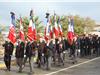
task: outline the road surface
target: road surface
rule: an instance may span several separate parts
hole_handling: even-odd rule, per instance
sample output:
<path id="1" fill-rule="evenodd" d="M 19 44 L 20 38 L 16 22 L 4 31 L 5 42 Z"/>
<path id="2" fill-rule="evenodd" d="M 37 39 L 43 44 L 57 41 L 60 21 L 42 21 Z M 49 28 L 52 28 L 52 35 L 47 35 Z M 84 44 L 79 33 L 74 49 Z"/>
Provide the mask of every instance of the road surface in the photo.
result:
<path id="1" fill-rule="evenodd" d="M 58 71 L 47 74 L 50 75 L 100 75 L 100 58 L 97 59 L 86 63 L 85 63 L 78 65 L 77 65 L 74 67 L 68 69 L 67 67 L 64 71 Z"/>
<path id="2" fill-rule="evenodd" d="M 80 59 L 82 60 L 78 59 L 79 60 L 77 64 L 74 64 L 74 65 L 67 62 L 66 63 L 63 67 L 61 66 L 62 67 L 58 67 L 56 66 L 55 68 L 55 66 L 50 69 L 52 70 L 49 71 L 38 68 L 35 68 L 34 71 L 35 73 L 34 74 L 30 74 L 29 69 L 28 63 L 25 68 L 24 68 L 22 73 L 18 73 L 18 67 L 15 65 L 11 67 L 11 71 L 9 72 L 5 70 L 6 68 L 5 67 L 1 69 L 0 70 L 0 75 L 100 75 L 100 57 L 96 57 L 98 58 L 90 59 Z"/>

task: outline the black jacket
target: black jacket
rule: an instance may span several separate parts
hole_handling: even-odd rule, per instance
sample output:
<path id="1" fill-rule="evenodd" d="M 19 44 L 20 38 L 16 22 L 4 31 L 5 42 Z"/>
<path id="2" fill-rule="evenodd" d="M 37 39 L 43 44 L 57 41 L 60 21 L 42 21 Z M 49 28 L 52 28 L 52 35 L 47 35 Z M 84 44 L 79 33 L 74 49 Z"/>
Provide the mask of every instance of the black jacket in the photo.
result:
<path id="1" fill-rule="evenodd" d="M 10 42 L 5 42 L 5 44 L 3 44 L 3 46 L 5 49 L 4 54 L 7 55 L 12 55 L 14 47 L 14 45 Z"/>
<path id="2" fill-rule="evenodd" d="M 15 55 L 16 58 L 23 58 L 24 56 L 24 49 L 25 45 L 22 41 L 20 44 L 16 46 L 16 50 Z"/>
<path id="3" fill-rule="evenodd" d="M 26 46 L 26 50 L 25 54 L 27 57 L 31 57 L 32 55 L 32 47 L 31 43 L 28 42 Z"/>

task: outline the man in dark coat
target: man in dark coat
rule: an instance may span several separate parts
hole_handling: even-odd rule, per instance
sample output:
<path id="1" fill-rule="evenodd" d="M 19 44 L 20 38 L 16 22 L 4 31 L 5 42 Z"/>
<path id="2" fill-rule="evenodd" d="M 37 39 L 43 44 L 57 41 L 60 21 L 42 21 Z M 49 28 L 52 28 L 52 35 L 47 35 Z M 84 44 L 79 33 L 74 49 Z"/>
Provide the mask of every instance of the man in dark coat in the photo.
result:
<path id="1" fill-rule="evenodd" d="M 14 46 L 11 42 L 5 41 L 5 43 L 3 45 L 4 49 L 5 47 L 4 56 L 4 61 L 8 71 L 10 71 L 11 63 L 11 57 L 13 52 Z"/>
<path id="2" fill-rule="evenodd" d="M 55 40 L 51 40 L 49 44 L 50 49 L 51 47 L 52 54 L 51 55 L 53 60 L 54 66 L 56 63 L 56 55 L 55 44 Z"/>
<path id="3" fill-rule="evenodd" d="M 29 65 L 31 74 L 33 71 L 33 66 L 32 55 L 33 57 L 32 48 L 32 43 L 28 42 L 26 46 L 25 56 L 26 54 L 26 56 L 24 60 L 24 67 L 27 60 L 28 58 L 29 60 Z"/>
<path id="4" fill-rule="evenodd" d="M 43 51 L 44 47 L 44 42 L 39 42 L 38 49 L 38 57 L 37 61 L 39 69 L 43 64 L 44 66 L 44 59 L 43 61 L 44 57 Z"/>
<path id="5" fill-rule="evenodd" d="M 50 70 L 51 66 L 51 58 L 52 54 L 51 56 L 52 52 L 52 49 L 50 47 L 49 42 L 44 44 L 46 45 L 45 46 L 43 51 L 44 55 L 45 62 L 46 68 L 46 70 Z"/>
<path id="6" fill-rule="evenodd" d="M 80 56 L 83 57 L 84 57 L 85 53 L 85 38 L 84 37 L 86 36 L 82 35 L 80 39 Z"/>
<path id="7" fill-rule="evenodd" d="M 24 48 L 25 46 L 24 42 L 18 42 L 18 46 L 17 44 L 16 49 L 15 55 L 17 64 L 19 67 L 19 72 L 22 72 L 22 67 L 24 55 Z"/>

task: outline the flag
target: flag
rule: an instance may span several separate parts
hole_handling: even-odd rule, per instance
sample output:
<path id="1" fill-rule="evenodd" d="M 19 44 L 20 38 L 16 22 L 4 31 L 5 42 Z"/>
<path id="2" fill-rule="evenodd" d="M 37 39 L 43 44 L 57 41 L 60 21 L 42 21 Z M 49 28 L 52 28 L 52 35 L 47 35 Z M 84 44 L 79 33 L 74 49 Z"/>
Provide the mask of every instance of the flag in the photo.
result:
<path id="1" fill-rule="evenodd" d="M 68 29 L 68 34 L 67 35 L 69 44 L 72 45 L 73 44 L 74 32 L 74 21 L 72 17 L 69 18 Z"/>
<path id="2" fill-rule="evenodd" d="M 24 41 L 25 40 L 24 35 L 22 23 L 22 18 L 20 16 L 20 27 L 19 36 L 21 41 Z"/>
<path id="3" fill-rule="evenodd" d="M 53 38 L 53 30 L 51 25 L 50 28 L 50 38 Z"/>
<path id="4" fill-rule="evenodd" d="M 36 40 L 37 40 L 36 29 L 34 22 L 33 24 L 33 39 Z"/>
<path id="5" fill-rule="evenodd" d="M 62 38 L 63 33 L 62 30 L 62 26 L 60 22 L 60 17 L 58 20 L 58 26 L 59 34 Z"/>
<path id="6" fill-rule="evenodd" d="M 30 19 L 28 30 L 28 34 L 27 35 L 29 40 L 32 41 L 33 41 L 33 33 L 32 24 L 32 22 L 33 24 L 32 19 Z"/>
<path id="7" fill-rule="evenodd" d="M 33 10 L 31 10 L 30 13 L 30 20 L 28 30 L 28 34 L 27 35 L 29 40 L 32 41 L 33 41 L 34 37 L 33 39 L 34 35 L 33 37 Z"/>
<path id="8" fill-rule="evenodd" d="M 44 34 L 44 38 L 47 42 L 48 38 L 46 35 L 46 28 L 45 26 Z"/>
<path id="9" fill-rule="evenodd" d="M 59 33 L 58 28 L 58 26 L 56 20 L 56 14 L 54 14 L 54 33 L 56 38 L 58 38 Z"/>
<path id="10" fill-rule="evenodd" d="M 49 40 L 50 36 L 50 22 L 48 17 L 47 22 L 47 24 L 46 24 L 44 36 L 46 41 Z"/>
<path id="11" fill-rule="evenodd" d="M 51 14 L 47 13 L 46 12 L 47 23 L 45 27 L 44 36 L 45 40 L 48 41 L 52 36 L 52 32 L 51 27 L 50 23 L 51 24 L 50 16 L 49 15 Z"/>
<path id="12" fill-rule="evenodd" d="M 15 28 L 15 14 L 12 12 L 10 12 L 11 16 L 11 23 L 8 36 L 8 39 L 14 44 L 16 41 Z"/>

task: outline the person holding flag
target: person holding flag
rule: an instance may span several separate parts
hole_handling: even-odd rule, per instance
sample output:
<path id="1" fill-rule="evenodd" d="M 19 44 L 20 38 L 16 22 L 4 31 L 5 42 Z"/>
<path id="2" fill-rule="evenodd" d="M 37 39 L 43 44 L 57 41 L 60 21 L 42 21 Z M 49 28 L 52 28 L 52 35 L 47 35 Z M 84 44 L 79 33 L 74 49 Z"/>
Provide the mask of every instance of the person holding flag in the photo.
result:
<path id="1" fill-rule="evenodd" d="M 16 62 L 19 68 L 19 72 L 22 72 L 22 68 L 24 56 L 25 43 L 23 42 L 25 41 L 23 29 L 22 22 L 22 18 L 20 16 L 20 26 L 19 35 L 19 39 L 16 41 L 18 41 L 16 47 L 15 55 L 16 59 Z"/>
<path id="2" fill-rule="evenodd" d="M 25 54 L 26 56 L 24 60 L 24 67 L 27 60 L 28 58 L 29 60 L 28 63 L 29 61 L 30 73 L 35 73 L 33 72 L 34 66 L 34 61 L 31 59 L 34 59 L 33 51 L 33 47 L 32 44 L 34 39 L 33 28 L 32 29 L 33 21 L 33 10 L 31 10 L 30 13 L 30 21 L 28 29 L 28 37 L 29 41 L 28 39 L 26 46 L 25 50 L 26 48 Z"/>
<path id="3" fill-rule="evenodd" d="M 15 14 L 12 12 L 10 12 L 11 16 L 11 23 L 9 32 L 8 37 L 9 41 L 5 41 L 5 43 L 3 45 L 4 49 L 5 47 L 4 56 L 4 61 L 8 71 L 10 71 L 11 65 L 11 58 L 14 48 L 14 43 L 16 42 L 15 29 Z"/>
<path id="4" fill-rule="evenodd" d="M 69 17 L 68 32 L 68 33 L 67 37 L 68 35 L 68 40 L 70 48 L 70 57 L 71 57 L 73 61 L 72 60 L 73 65 L 76 61 L 77 62 L 75 58 L 75 54 L 76 48 L 75 50 L 76 46 L 75 48 L 76 44 L 76 41 L 74 37 L 74 20 L 72 16 Z"/>

